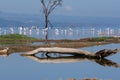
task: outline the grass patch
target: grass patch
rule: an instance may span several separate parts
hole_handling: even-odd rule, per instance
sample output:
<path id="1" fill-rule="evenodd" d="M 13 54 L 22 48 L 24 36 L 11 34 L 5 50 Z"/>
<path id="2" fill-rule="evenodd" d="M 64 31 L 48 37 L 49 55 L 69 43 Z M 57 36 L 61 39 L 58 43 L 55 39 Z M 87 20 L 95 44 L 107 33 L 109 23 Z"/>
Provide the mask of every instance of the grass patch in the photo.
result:
<path id="1" fill-rule="evenodd" d="M 113 37 L 98 37 L 90 39 L 92 41 L 107 41 L 111 39 L 113 39 Z"/>
<path id="2" fill-rule="evenodd" d="M 26 39 L 32 39 L 33 40 L 37 38 L 35 38 L 29 37 L 25 35 L 17 34 L 9 34 L 5 35 L 2 35 L 0 36 L 0 40 L 12 40 L 10 39 L 17 40 L 26 40 L 24 39 L 28 40 Z"/>
<path id="3" fill-rule="evenodd" d="M 5 45 L 18 44 L 27 44 L 37 40 L 41 40 L 40 39 L 29 37 L 25 35 L 17 34 L 9 34 L 5 35 L 1 35 L 0 38 L 0 43 L 1 45 Z"/>

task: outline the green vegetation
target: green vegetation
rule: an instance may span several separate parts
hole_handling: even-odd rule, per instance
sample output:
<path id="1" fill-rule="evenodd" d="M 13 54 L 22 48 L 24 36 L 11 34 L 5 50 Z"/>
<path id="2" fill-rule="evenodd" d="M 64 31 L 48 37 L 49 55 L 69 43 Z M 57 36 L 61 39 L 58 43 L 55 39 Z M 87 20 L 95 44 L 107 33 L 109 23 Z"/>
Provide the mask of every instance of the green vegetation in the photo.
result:
<path id="1" fill-rule="evenodd" d="M 96 37 L 94 38 L 89 39 L 92 41 L 107 41 L 111 39 L 113 39 L 113 37 Z"/>
<path id="2" fill-rule="evenodd" d="M 71 40 L 67 39 L 59 40 L 48 40 L 48 42 L 55 42 L 55 44 L 53 45 L 54 44 L 50 45 L 49 43 L 50 46 L 58 46 L 56 47 L 61 46 L 65 47 L 66 46 L 67 47 L 72 46 L 76 47 L 74 46 L 84 46 L 88 45 L 91 46 L 97 44 L 95 45 L 99 45 L 103 43 L 104 44 L 109 43 L 113 43 L 114 41 L 114 43 L 118 42 L 116 43 L 120 42 L 120 38 L 116 37 L 97 37 L 93 38 L 85 38 L 78 40 Z M 0 45 L 12 45 L 21 44 L 19 45 L 24 44 L 29 44 L 35 42 L 44 42 L 47 40 L 41 39 L 40 39 L 29 37 L 25 35 L 15 34 L 8 34 L 6 35 L 1 35 L 0 38 Z M 98 43 L 99 42 L 101 43 Z"/>
<path id="3" fill-rule="evenodd" d="M 15 44 L 27 44 L 37 40 L 41 40 L 40 39 L 29 37 L 25 35 L 15 34 L 8 34 L 6 35 L 1 35 L 0 38 L 0 44 L 2 45 Z"/>
<path id="4" fill-rule="evenodd" d="M 21 40 L 28 39 L 32 39 L 32 40 L 36 38 L 29 37 L 25 35 L 15 34 L 8 34 L 6 35 L 2 35 L 0 36 L 0 40 L 9 40 L 13 39 L 14 40 L 19 40 L 17 39 Z"/>

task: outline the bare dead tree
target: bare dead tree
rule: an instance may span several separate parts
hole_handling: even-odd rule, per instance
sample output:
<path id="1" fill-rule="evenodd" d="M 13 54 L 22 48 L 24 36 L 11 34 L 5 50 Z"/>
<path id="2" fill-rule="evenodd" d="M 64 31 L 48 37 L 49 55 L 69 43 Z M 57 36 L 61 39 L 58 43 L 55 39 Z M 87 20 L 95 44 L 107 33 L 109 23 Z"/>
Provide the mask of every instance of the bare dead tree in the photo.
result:
<path id="1" fill-rule="evenodd" d="M 56 7 L 62 4 L 62 0 L 40 0 L 42 5 L 43 12 L 45 17 L 45 28 L 48 28 L 49 22 L 50 24 L 49 17 L 49 16 Z"/>

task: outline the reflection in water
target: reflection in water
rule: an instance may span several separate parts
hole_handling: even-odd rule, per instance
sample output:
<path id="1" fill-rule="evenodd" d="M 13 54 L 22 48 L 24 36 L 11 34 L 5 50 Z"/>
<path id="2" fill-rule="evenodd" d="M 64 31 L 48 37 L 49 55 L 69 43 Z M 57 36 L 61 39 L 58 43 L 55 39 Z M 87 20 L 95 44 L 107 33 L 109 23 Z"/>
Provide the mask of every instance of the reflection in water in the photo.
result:
<path id="1" fill-rule="evenodd" d="M 83 79 L 79 79 L 82 80 L 100 80 L 102 79 L 92 78 L 87 78 Z M 72 79 L 75 80 L 77 79 Z"/>
<path id="2" fill-rule="evenodd" d="M 107 59 L 103 58 L 104 59 L 92 59 L 93 61 L 103 66 L 109 66 L 109 67 L 113 66 L 117 68 L 120 67 L 117 63 Z M 89 58 L 89 60 L 90 60 L 90 59 Z"/>
<path id="3" fill-rule="evenodd" d="M 5 57 L 9 56 L 9 54 L 0 54 L 0 57 Z"/>
<path id="4" fill-rule="evenodd" d="M 45 57 L 41 56 L 43 57 L 39 56 L 41 57 L 35 55 L 31 56 L 24 56 L 38 62 L 43 63 L 65 63 L 78 62 L 85 61 L 89 60 L 97 63 L 103 66 L 107 66 L 111 67 L 112 66 L 117 68 L 120 67 L 118 64 L 110 60 L 104 58 L 102 59 L 92 58 L 81 56 L 58 56 L 54 57 L 48 56 L 50 57 Z"/>
<path id="5" fill-rule="evenodd" d="M 70 78 L 66 79 L 69 80 L 100 80 L 102 79 L 93 78 L 88 78 L 80 79 Z"/>

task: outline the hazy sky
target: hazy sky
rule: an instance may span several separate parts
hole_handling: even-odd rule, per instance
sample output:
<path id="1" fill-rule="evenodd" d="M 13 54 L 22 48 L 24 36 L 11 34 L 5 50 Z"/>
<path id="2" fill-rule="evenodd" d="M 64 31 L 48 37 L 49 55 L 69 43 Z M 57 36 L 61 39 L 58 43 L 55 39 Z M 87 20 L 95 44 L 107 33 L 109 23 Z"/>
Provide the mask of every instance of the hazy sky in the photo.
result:
<path id="1" fill-rule="evenodd" d="M 105 16 L 116 17 L 120 17 L 120 0 L 63 0 L 63 3 L 61 7 L 57 7 L 57 8 L 54 12 L 54 14 L 69 15 L 84 16 Z M 35 14 L 39 14 L 41 10 L 41 6 L 39 5 L 41 5 L 40 0 L 0 0 L 0 11 L 6 12 L 19 13 L 26 13 Z"/>

